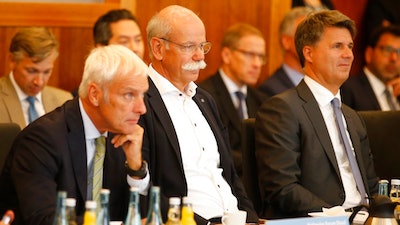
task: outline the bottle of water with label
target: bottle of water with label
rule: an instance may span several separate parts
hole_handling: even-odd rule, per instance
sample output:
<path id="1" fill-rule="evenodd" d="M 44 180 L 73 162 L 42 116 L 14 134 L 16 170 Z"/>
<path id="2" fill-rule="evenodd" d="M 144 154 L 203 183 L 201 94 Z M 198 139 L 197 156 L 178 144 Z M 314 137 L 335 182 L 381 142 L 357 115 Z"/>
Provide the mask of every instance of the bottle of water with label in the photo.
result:
<path id="1" fill-rule="evenodd" d="M 149 208 L 146 221 L 146 225 L 162 225 L 163 223 L 161 215 L 160 202 L 160 187 L 158 186 L 152 186 L 151 188 L 150 197 Z"/>

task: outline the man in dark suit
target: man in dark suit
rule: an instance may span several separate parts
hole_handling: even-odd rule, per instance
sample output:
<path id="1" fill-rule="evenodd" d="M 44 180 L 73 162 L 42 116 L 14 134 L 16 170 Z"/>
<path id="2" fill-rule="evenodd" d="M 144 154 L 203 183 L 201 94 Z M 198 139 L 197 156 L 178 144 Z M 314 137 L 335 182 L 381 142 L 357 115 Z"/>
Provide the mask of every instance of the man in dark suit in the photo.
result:
<path id="1" fill-rule="evenodd" d="M 106 137 L 104 162 L 100 167 L 100 186 L 110 190 L 110 219 L 121 221 L 125 218 L 128 206 L 130 186 L 138 186 L 144 194 L 147 190 L 150 179 L 146 167 L 146 163 L 142 162 L 142 151 L 143 129 L 137 124 L 140 116 L 146 112 L 143 97 L 148 88 L 147 67 L 143 61 L 131 51 L 123 46 L 111 45 L 94 49 L 86 60 L 83 78 L 79 90 L 79 98 L 68 101 L 60 107 L 38 119 L 25 128 L 16 139 L 7 160 L 0 179 L 0 214 L 9 208 L 15 211 L 17 221 L 13 224 L 49 225 L 53 224 L 56 207 L 56 201 L 57 191 L 66 191 L 68 197 L 75 198 L 77 202 L 76 211 L 78 224 L 82 223 L 86 200 L 95 199 L 94 184 L 94 162 L 99 148 L 95 147 L 95 139 Z"/>
<path id="2" fill-rule="evenodd" d="M 400 92 L 400 26 L 391 25 L 393 26 L 381 27 L 371 34 L 364 53 L 366 64 L 361 74 L 352 76 L 345 82 L 341 88 L 341 91 L 343 102 L 351 107 L 355 110 L 381 110 L 385 111 L 390 110 L 400 110 L 399 98 Z"/>
<path id="3" fill-rule="evenodd" d="M 283 52 L 283 64 L 268 78 L 264 82 L 259 85 L 259 90 L 265 93 L 270 96 L 280 93 L 286 90 L 294 87 L 302 80 L 304 76 L 302 67 L 300 63 L 298 55 L 295 48 L 294 37 L 296 29 L 298 25 L 312 10 L 311 8 L 307 7 L 295 7 L 288 12 L 284 17 L 281 23 L 279 28 L 280 42 Z"/>
<path id="4" fill-rule="evenodd" d="M 302 216 L 306 216 L 308 212 L 322 211 L 322 207 L 342 206 L 346 210 L 366 202 L 366 198 L 371 196 L 377 192 L 378 180 L 375 173 L 366 131 L 363 123 L 357 113 L 345 105 L 341 105 L 340 120 L 335 121 L 333 103 L 340 103 L 340 86 L 348 78 L 352 62 L 354 58 L 352 51 L 355 32 L 355 23 L 346 16 L 335 10 L 328 10 L 312 14 L 305 18 L 298 26 L 295 37 L 296 48 L 306 75 L 297 87 L 272 97 L 263 103 L 257 114 L 255 127 L 256 153 L 261 191 L 264 203 L 264 217 L 269 218 L 278 218 Z M 340 133 L 337 125 L 340 121 L 344 122 L 348 125 Z"/>
<path id="5" fill-rule="evenodd" d="M 258 108 L 267 96 L 252 87 L 256 84 L 260 75 L 262 66 L 265 61 L 265 41 L 261 32 L 256 28 L 248 24 L 240 23 L 234 25 L 227 29 L 222 38 L 221 51 L 222 65 L 217 73 L 199 84 L 199 86 L 209 92 L 214 98 L 217 104 L 223 123 L 228 129 L 230 142 L 236 170 L 240 178 L 242 171 L 241 129 L 241 121 L 244 119 L 254 117 Z M 237 96 L 237 91 L 242 93 L 243 99 Z"/>
<path id="6" fill-rule="evenodd" d="M 258 222 L 258 218 L 238 176 L 235 171 L 230 149 L 227 130 L 220 119 L 216 104 L 209 93 L 199 88 L 194 82 L 198 77 L 200 69 L 205 68 L 204 55 L 211 49 L 211 44 L 207 42 L 204 24 L 198 16 L 188 9 L 177 5 L 172 5 L 163 9 L 150 20 L 147 27 L 147 34 L 152 62 L 149 69 L 149 89 L 145 96 L 147 112 L 140 120 L 139 124 L 144 128 L 143 156 L 149 163 L 152 184 L 161 187 L 161 210 L 164 221 L 167 219 L 168 197 L 187 196 L 192 200 L 197 225 L 205 225 L 211 222 L 218 222 L 225 212 L 235 212 L 239 209 L 247 211 L 247 222 Z"/>

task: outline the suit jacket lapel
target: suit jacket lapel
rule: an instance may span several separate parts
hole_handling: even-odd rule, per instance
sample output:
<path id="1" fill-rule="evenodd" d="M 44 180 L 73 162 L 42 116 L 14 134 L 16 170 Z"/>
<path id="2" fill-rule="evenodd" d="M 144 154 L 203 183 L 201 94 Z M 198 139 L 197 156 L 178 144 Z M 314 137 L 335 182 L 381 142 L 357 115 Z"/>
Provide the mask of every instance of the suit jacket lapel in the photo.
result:
<path id="1" fill-rule="evenodd" d="M 153 111 L 156 117 L 158 117 L 158 121 L 162 121 L 164 122 L 159 122 L 163 128 L 168 138 L 170 143 L 174 150 L 174 151 L 180 162 L 182 162 L 179 144 L 172 121 L 167 110 L 159 92 L 156 87 L 151 78 L 148 78 L 149 84 L 149 89 L 146 94 L 148 97 L 148 102 L 151 108 L 153 108 L 152 112 Z"/>
<path id="2" fill-rule="evenodd" d="M 220 73 L 219 75 L 219 71 L 216 76 L 214 76 L 215 79 L 213 83 L 214 83 L 216 92 L 218 96 L 216 100 L 221 103 L 220 107 L 223 109 L 221 113 L 221 115 L 228 117 L 228 120 L 231 121 L 237 131 L 241 129 L 241 122 L 238 115 L 236 107 L 233 104 L 230 94 L 225 85 L 222 79 Z"/>
<path id="3" fill-rule="evenodd" d="M 70 110 L 65 110 L 69 114 L 66 114 L 66 121 L 69 131 L 67 136 L 69 145 L 70 155 L 75 159 L 71 159 L 74 173 L 77 185 L 80 193 L 83 198 L 86 199 L 87 191 L 87 156 L 86 143 L 82 118 L 80 112 L 78 101 L 78 97 L 71 101 L 73 102 L 67 103 L 65 107 L 70 107 L 74 109 Z M 86 174 L 86 176 L 81 176 L 81 174 Z"/>
<path id="4" fill-rule="evenodd" d="M 340 177 L 340 174 L 338 165 L 335 154 L 326 125 L 321 112 L 317 103 L 310 89 L 303 80 L 297 87 L 298 93 L 300 98 L 302 98 L 305 102 L 303 107 L 310 121 L 313 125 L 316 134 L 326 154 L 335 170 L 337 175 Z"/>
<path id="5" fill-rule="evenodd" d="M 6 106 L 12 121 L 14 121 L 19 124 L 22 130 L 26 125 L 26 123 L 19 98 L 13 86 L 9 77 L 8 75 L 3 82 L 2 81 L 1 90 L 4 97 L 4 102 Z"/>

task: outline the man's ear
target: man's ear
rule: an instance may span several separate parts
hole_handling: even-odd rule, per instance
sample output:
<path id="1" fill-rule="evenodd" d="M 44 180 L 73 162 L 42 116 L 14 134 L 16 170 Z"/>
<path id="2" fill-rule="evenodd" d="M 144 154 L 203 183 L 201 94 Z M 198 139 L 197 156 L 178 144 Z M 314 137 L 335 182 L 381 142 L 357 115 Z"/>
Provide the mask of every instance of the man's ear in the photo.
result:
<path id="1" fill-rule="evenodd" d="M 226 47 L 223 47 L 221 53 L 221 58 L 223 63 L 226 64 L 230 64 L 232 52 L 233 51 Z"/>
<path id="2" fill-rule="evenodd" d="M 10 52 L 8 56 L 9 60 L 9 64 L 10 70 L 13 70 L 15 67 L 17 63 L 14 58 L 14 57 Z"/>
<path id="3" fill-rule="evenodd" d="M 312 47 L 308 46 L 304 46 L 303 49 L 303 53 L 305 61 L 312 62 L 313 62 L 312 57 L 313 51 Z"/>
<path id="4" fill-rule="evenodd" d="M 149 51 L 151 51 L 154 58 L 157 60 L 161 61 L 163 58 L 165 50 L 165 45 L 163 44 L 161 39 L 156 38 L 152 38 L 150 42 L 150 47 Z"/>
<path id="5" fill-rule="evenodd" d="M 88 93 L 87 93 L 89 101 L 95 106 L 99 106 L 99 99 L 101 94 L 100 89 L 100 87 L 95 83 L 91 83 L 88 88 Z"/>

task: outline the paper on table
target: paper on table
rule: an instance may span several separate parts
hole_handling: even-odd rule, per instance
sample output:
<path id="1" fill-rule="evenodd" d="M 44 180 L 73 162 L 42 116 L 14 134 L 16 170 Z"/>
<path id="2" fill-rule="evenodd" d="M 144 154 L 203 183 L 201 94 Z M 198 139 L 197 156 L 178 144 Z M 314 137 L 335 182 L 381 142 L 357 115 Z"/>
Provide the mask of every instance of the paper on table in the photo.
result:
<path id="1" fill-rule="evenodd" d="M 345 216 L 343 215 L 350 217 L 352 213 L 353 212 L 346 212 L 344 208 L 341 206 L 335 206 L 331 208 L 324 208 L 323 207 L 322 212 L 314 212 L 308 213 L 309 216 L 314 217 L 319 217 L 338 216 Z M 364 223 L 367 219 L 369 215 L 369 213 L 365 211 L 359 211 L 353 220 L 353 224 L 364 224 Z"/>

